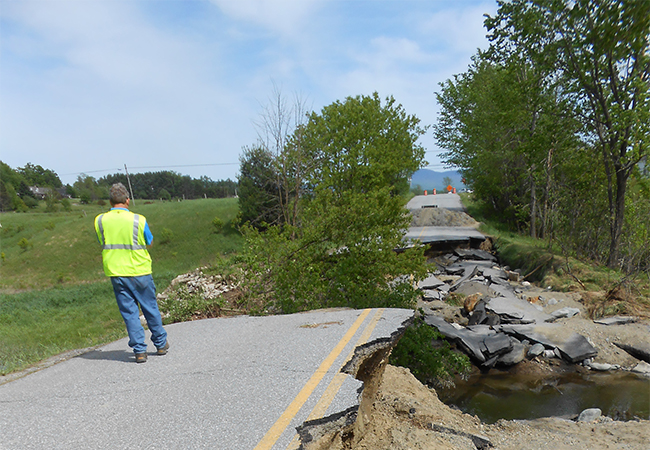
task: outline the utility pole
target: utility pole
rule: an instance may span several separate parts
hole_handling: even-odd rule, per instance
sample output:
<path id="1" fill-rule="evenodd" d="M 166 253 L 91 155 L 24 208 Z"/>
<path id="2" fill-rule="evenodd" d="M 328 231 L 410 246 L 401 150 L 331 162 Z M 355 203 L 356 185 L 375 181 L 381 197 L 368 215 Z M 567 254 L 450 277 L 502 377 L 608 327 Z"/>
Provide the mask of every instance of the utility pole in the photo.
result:
<path id="1" fill-rule="evenodd" d="M 135 205 L 132 188 L 128 171 L 127 166 L 125 163 L 124 166 L 126 174 L 130 192 L 131 194 L 131 202 L 134 207 Z"/>

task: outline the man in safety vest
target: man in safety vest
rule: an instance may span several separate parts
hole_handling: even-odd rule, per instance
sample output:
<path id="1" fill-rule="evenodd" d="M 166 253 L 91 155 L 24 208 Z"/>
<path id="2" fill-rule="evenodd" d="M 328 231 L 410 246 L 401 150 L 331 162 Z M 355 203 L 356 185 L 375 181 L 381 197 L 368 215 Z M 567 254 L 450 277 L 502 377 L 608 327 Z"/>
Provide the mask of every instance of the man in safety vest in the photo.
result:
<path id="1" fill-rule="evenodd" d="M 154 282 L 152 276 L 152 261 L 146 247 L 153 242 L 153 237 L 144 216 L 132 213 L 128 209 L 130 200 L 128 192 L 122 183 L 115 183 L 110 189 L 109 199 L 112 207 L 109 212 L 98 215 L 95 219 L 95 228 L 98 239 L 103 248 L 102 253 L 104 271 L 111 279 L 118 306 L 124 320 L 129 337 L 129 346 L 133 349 L 137 363 L 147 362 L 147 348 L 144 329 L 140 321 L 138 305 L 141 309 L 151 332 L 151 339 L 157 350 L 156 355 L 165 355 L 169 346 L 158 307 Z"/>

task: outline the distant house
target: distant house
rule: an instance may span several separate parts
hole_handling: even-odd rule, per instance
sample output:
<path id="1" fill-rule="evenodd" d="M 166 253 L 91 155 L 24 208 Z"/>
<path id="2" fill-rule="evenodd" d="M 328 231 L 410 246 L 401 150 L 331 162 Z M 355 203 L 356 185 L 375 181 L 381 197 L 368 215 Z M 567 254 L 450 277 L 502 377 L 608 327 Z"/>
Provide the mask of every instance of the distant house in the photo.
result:
<path id="1" fill-rule="evenodd" d="M 62 199 L 63 198 L 71 198 L 71 195 L 67 194 L 67 188 L 65 187 L 60 187 L 62 188 L 57 188 L 56 190 Z"/>
<path id="2" fill-rule="evenodd" d="M 31 186 L 30 185 L 29 189 L 33 197 L 37 199 L 45 199 L 47 195 L 51 192 L 50 188 L 45 187 Z"/>

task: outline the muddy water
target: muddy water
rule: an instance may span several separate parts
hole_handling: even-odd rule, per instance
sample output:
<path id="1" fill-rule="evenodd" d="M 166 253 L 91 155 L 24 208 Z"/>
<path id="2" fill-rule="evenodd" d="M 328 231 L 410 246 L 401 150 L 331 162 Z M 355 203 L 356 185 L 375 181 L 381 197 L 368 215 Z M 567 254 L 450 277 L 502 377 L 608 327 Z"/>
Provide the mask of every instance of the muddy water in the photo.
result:
<path id="1" fill-rule="evenodd" d="M 465 382 L 458 381 L 454 389 L 436 390 L 440 399 L 448 405 L 453 405 L 465 412 L 478 416 L 484 423 L 493 423 L 501 419 L 530 419 L 553 416 L 573 418 L 586 408 L 600 408 L 606 416 L 619 420 L 628 420 L 636 418 L 650 419 L 650 379 L 628 373 L 604 374 L 595 373 L 585 374 L 572 373 L 542 379 L 528 375 L 515 375 L 508 373 L 475 374 Z"/>

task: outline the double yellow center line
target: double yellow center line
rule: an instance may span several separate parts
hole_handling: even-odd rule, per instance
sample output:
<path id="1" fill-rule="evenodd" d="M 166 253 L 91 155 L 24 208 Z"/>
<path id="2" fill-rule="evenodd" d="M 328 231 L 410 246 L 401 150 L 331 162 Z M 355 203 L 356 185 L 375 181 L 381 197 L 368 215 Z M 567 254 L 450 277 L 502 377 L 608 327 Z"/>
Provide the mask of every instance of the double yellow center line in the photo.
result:
<path id="1" fill-rule="evenodd" d="M 254 449 L 257 450 L 266 450 L 271 449 L 318 385 L 343 350 L 354 336 L 366 318 L 370 313 L 372 309 L 364 309 L 350 328 L 314 373 L 291 403 Z M 330 385 L 310 416 L 318 417 L 318 414 L 324 413 L 338 391 L 345 377 L 335 377 Z M 359 340 L 361 344 L 367 340 L 384 310 L 379 309 Z M 352 357 L 352 351 L 348 358 Z"/>

